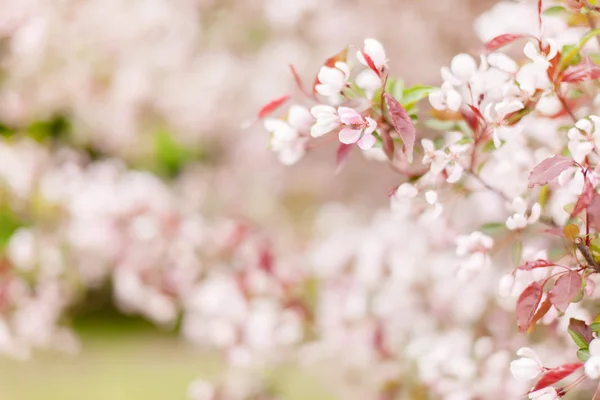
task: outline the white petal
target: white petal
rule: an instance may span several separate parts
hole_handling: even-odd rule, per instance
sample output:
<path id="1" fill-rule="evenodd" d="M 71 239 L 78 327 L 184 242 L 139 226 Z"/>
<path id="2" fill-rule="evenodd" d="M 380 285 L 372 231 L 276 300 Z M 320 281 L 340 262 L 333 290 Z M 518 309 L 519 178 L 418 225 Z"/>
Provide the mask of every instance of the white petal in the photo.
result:
<path id="1" fill-rule="evenodd" d="M 429 139 L 422 139 L 421 142 L 421 144 L 425 152 L 431 152 L 435 151 L 435 149 L 433 141 Z"/>
<path id="2" fill-rule="evenodd" d="M 503 71 L 513 74 L 518 70 L 518 66 L 516 62 L 507 55 L 503 53 L 496 52 L 488 55 L 487 60 L 490 65 Z"/>
<path id="3" fill-rule="evenodd" d="M 452 90 L 447 93 L 446 98 L 446 102 L 449 109 L 453 111 L 457 111 L 459 110 L 462 103 L 462 99 L 460 94 L 456 91 Z"/>
<path id="4" fill-rule="evenodd" d="M 444 92 L 442 90 L 438 90 L 429 94 L 428 99 L 432 107 L 437 110 L 442 111 L 446 109 L 446 101 Z"/>
<path id="5" fill-rule="evenodd" d="M 541 367 L 536 360 L 529 358 L 524 357 L 510 362 L 510 370 L 512 374 L 516 379 L 524 381 L 530 380 L 534 379 L 539 376 L 542 371 Z"/>
<path id="6" fill-rule="evenodd" d="M 462 53 L 457 55 L 452 59 L 450 68 L 452 72 L 457 78 L 463 82 L 467 82 L 473 75 L 477 70 L 477 64 L 474 58 L 468 54 Z"/>
<path id="7" fill-rule="evenodd" d="M 432 190 L 425 192 L 425 198 L 427 202 L 431 205 L 433 205 L 437 202 L 438 196 L 436 192 Z"/>
<path id="8" fill-rule="evenodd" d="M 528 223 L 530 224 L 534 223 L 538 221 L 541 215 L 541 205 L 538 203 L 536 203 L 532 206 L 531 213 L 528 219 Z"/>
<path id="9" fill-rule="evenodd" d="M 365 127 L 364 134 L 366 135 L 370 135 L 376 130 L 377 126 L 377 122 L 371 118 L 369 117 L 364 118 L 366 119 L 368 125 L 366 129 Z"/>
<path id="10" fill-rule="evenodd" d="M 319 105 L 312 107 L 310 111 L 313 116 L 317 119 L 326 118 L 328 117 L 337 116 L 337 114 L 335 108 L 331 106 L 325 105 Z"/>
<path id="11" fill-rule="evenodd" d="M 402 183 L 397 189 L 395 193 L 395 195 L 399 197 L 414 198 L 418 195 L 418 189 L 413 185 L 409 183 Z"/>
<path id="12" fill-rule="evenodd" d="M 524 201 L 522 197 L 515 197 L 517 198 L 513 199 L 512 204 L 513 209 L 516 213 L 523 214 L 526 212 L 527 208 L 526 202 Z"/>
<path id="13" fill-rule="evenodd" d="M 380 68 L 386 64 L 386 56 L 384 48 L 382 44 L 375 39 L 369 38 L 364 40 L 364 52 L 369 55 L 376 67 Z"/>
<path id="14" fill-rule="evenodd" d="M 289 125 L 301 131 L 307 131 L 311 124 L 313 123 L 314 119 L 311 114 L 307 108 L 299 105 L 292 105 L 289 109 L 287 118 Z"/>
<path id="15" fill-rule="evenodd" d="M 585 362 L 585 366 L 584 367 L 585 373 L 589 378 L 594 380 L 599 379 L 600 379 L 600 357 L 598 356 L 592 356 Z"/>
<path id="16" fill-rule="evenodd" d="M 534 60 L 539 56 L 539 49 L 536 44 L 533 43 L 535 42 L 529 41 L 524 47 L 523 51 L 524 53 L 529 59 Z"/>
<path id="17" fill-rule="evenodd" d="M 579 129 L 589 134 L 590 133 L 592 132 L 592 127 L 593 127 L 592 123 L 589 119 L 585 118 L 581 118 L 583 119 L 578 120 L 575 126 Z"/>
<path id="18" fill-rule="evenodd" d="M 345 62 L 337 61 L 339 62 L 335 62 L 334 66 L 344 74 L 344 80 L 347 80 L 350 75 L 350 70 L 348 66 Z"/>
<path id="19" fill-rule="evenodd" d="M 589 346 L 590 355 L 600 357 L 600 339 L 593 339 Z"/>
<path id="20" fill-rule="evenodd" d="M 457 164 L 453 164 L 452 171 L 446 180 L 449 183 L 456 183 L 461 178 L 463 171 L 463 167 Z"/>
<path id="21" fill-rule="evenodd" d="M 527 347 L 523 347 L 519 349 L 518 349 L 516 353 L 518 357 L 524 357 L 534 359 L 541 367 L 542 365 L 541 361 L 535 352 L 531 348 Z"/>

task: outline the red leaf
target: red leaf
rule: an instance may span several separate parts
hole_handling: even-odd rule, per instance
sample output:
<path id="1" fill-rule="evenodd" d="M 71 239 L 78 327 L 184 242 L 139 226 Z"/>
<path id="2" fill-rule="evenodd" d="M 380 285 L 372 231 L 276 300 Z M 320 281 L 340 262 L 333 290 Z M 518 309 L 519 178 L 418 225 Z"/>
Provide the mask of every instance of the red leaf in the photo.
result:
<path id="1" fill-rule="evenodd" d="M 475 108 L 469 105 L 469 109 L 462 108 L 461 110 L 461 114 L 463 118 L 463 119 L 469 126 L 475 134 L 478 130 L 479 124 L 479 120 L 477 114 L 472 110 Z"/>
<path id="2" fill-rule="evenodd" d="M 593 80 L 600 78 L 600 67 L 594 63 L 588 58 L 586 58 L 576 65 L 569 66 L 564 72 L 562 78 L 562 82 L 575 83 L 586 81 Z"/>
<path id="3" fill-rule="evenodd" d="M 484 46 L 484 50 L 489 53 L 494 51 L 511 43 L 516 40 L 526 36 L 521 34 L 503 34 L 494 38 L 488 42 Z"/>
<path id="4" fill-rule="evenodd" d="M 388 131 L 384 129 L 382 129 L 380 133 L 381 138 L 382 140 L 384 153 L 385 153 L 389 160 L 393 160 L 394 156 L 395 145 L 393 139 Z"/>
<path id="5" fill-rule="evenodd" d="M 295 68 L 292 64 L 289 64 L 289 67 L 295 82 L 297 86 L 302 93 L 306 93 L 304 87 L 301 77 L 300 77 Z"/>
<path id="6" fill-rule="evenodd" d="M 582 279 L 578 272 L 574 271 L 571 271 L 560 276 L 548 293 L 551 302 L 559 311 L 564 312 L 573 299 L 578 295 L 582 287 Z"/>
<path id="7" fill-rule="evenodd" d="M 549 228 L 544 230 L 544 232 L 550 234 L 558 236 L 565 237 L 564 230 L 562 227 L 555 227 L 553 228 Z"/>
<path id="8" fill-rule="evenodd" d="M 542 281 L 537 281 L 532 283 L 522 292 L 517 301 L 516 309 L 517 325 L 520 332 L 522 333 L 526 331 L 532 323 L 536 310 L 540 302 L 543 292 L 543 288 Z"/>
<path id="9" fill-rule="evenodd" d="M 340 144 L 337 150 L 336 157 L 336 171 L 339 172 L 342 168 L 343 166 L 346 162 L 354 146 L 351 144 L 346 144 L 340 143 Z"/>
<path id="10" fill-rule="evenodd" d="M 389 112 L 391 116 L 393 125 L 403 142 L 403 146 L 402 150 L 410 163 L 412 160 L 414 147 L 416 136 L 416 130 L 415 126 L 407 112 L 397 100 L 388 93 L 384 93 L 383 95 Z"/>
<path id="11" fill-rule="evenodd" d="M 593 334 L 592 330 L 584 321 L 573 318 L 570 318 L 569 323 L 568 330 L 572 331 L 578 334 L 585 342 L 589 344 L 593 339 Z"/>
<path id="12" fill-rule="evenodd" d="M 536 322 L 543 318 L 550 309 L 552 305 L 551 301 L 550 301 L 549 297 L 546 297 L 545 299 L 537 310 L 535 314 L 532 319 L 531 325 L 535 326 Z"/>
<path id="13" fill-rule="evenodd" d="M 522 265 L 518 267 L 521 270 L 526 270 L 526 271 L 538 268 L 543 268 L 548 267 L 556 265 L 548 260 L 538 259 L 534 261 L 529 261 Z"/>
<path id="14" fill-rule="evenodd" d="M 560 381 L 570 375 L 577 370 L 581 368 L 584 364 L 580 362 L 575 363 L 571 363 L 565 364 L 555 368 L 551 369 L 542 376 L 531 391 L 532 392 L 543 389 L 556 383 Z"/>
<path id="15" fill-rule="evenodd" d="M 572 218 L 578 214 L 589 206 L 593 200 L 596 193 L 593 186 L 590 181 L 586 177 L 582 193 L 578 199 L 575 205 L 570 217 Z"/>
<path id="16" fill-rule="evenodd" d="M 588 211 L 587 216 L 589 218 L 590 226 L 594 228 L 596 231 L 600 231 L 600 195 L 595 194 L 591 202 L 588 207 Z"/>
<path id="17" fill-rule="evenodd" d="M 264 118 L 270 114 L 286 102 L 290 97 L 290 95 L 285 95 L 281 97 L 273 100 L 261 108 L 258 114 L 258 118 L 260 119 Z"/>
<path id="18" fill-rule="evenodd" d="M 346 62 L 347 58 L 348 48 L 346 48 L 343 50 L 331 57 L 326 60 L 323 65 L 327 67 L 332 68 L 334 67 L 336 62 Z M 318 76 L 314 79 L 312 91 L 313 89 L 313 93 L 317 93 L 315 88 L 317 84 L 319 84 Z"/>
<path id="19" fill-rule="evenodd" d="M 377 68 L 370 56 L 367 53 L 361 52 L 369 68 L 379 76 L 381 77 L 381 73 Z"/>
<path id="20" fill-rule="evenodd" d="M 531 188 L 537 184 L 544 185 L 555 179 L 564 171 L 575 164 L 574 160 L 568 157 L 558 155 L 546 159 L 539 163 L 532 171 L 529 176 L 529 188 Z"/>

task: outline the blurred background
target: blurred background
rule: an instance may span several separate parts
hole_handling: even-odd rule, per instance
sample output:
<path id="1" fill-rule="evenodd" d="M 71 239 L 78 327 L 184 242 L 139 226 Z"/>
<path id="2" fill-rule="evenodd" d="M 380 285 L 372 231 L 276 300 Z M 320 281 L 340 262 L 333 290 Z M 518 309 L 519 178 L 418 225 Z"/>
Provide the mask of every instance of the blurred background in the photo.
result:
<path id="1" fill-rule="evenodd" d="M 283 168 L 267 147 L 269 137 L 259 122 L 251 124 L 260 106 L 294 88 L 288 65 L 292 63 L 304 79 L 311 82 L 323 60 L 350 44 L 361 46 L 365 37 L 379 38 L 387 50 L 392 73 L 411 83 L 439 84 L 439 66 L 448 64 L 453 55 L 481 47 L 472 29 L 474 18 L 493 4 L 493 0 L 256 0 L 0 0 L 0 313 L 0 348 L 7 356 L 0 359 L 0 400 L 186 399 L 189 382 L 198 377 L 217 378 L 224 365 L 218 353 L 190 343 L 201 342 L 180 317 L 180 295 L 214 264 L 223 265 L 218 248 L 242 227 L 254 227 L 277 239 L 278 253 L 294 256 L 305 248 L 321 206 L 340 201 L 356 215 L 367 218 L 389 205 L 386 194 L 399 180 L 385 165 L 354 156 L 342 174 L 334 174 L 334 145 L 313 151 L 298 165 Z M 336 399 L 319 380 L 290 366 L 273 372 L 286 399 Z"/>

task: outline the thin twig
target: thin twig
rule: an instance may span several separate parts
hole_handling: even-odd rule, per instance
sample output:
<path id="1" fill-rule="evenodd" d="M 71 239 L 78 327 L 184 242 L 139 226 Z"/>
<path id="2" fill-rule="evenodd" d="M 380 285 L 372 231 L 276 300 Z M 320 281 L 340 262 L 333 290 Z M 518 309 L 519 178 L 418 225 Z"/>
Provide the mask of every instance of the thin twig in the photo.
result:
<path id="1" fill-rule="evenodd" d="M 471 175 L 474 178 L 483 186 L 487 189 L 495 193 L 502 198 L 507 201 L 510 202 L 511 200 L 506 194 L 500 191 L 500 190 L 493 187 L 482 179 L 480 176 L 471 169 L 466 169 L 465 171 Z"/>
<path id="2" fill-rule="evenodd" d="M 592 267 L 596 272 L 600 272 L 600 266 L 595 260 L 588 246 L 586 246 L 585 241 L 579 236 L 574 239 L 574 242 L 577 247 L 590 267 Z"/>
<path id="3" fill-rule="evenodd" d="M 585 7 L 591 10 L 596 11 L 600 11 L 600 7 L 593 5 L 588 1 L 590 0 L 583 0 Z"/>

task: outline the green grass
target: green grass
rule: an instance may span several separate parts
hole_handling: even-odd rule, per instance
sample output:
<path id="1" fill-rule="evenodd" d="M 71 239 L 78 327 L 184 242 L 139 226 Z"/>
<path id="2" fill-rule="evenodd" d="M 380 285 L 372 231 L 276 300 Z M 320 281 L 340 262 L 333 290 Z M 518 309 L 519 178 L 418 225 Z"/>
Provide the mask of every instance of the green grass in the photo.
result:
<path id="1" fill-rule="evenodd" d="M 217 356 L 202 353 L 171 333 L 158 331 L 143 320 L 123 317 L 103 310 L 78 319 L 74 325 L 81 336 L 83 347 L 82 352 L 76 356 L 46 353 L 38 354 L 30 361 L 22 362 L 0 358 L 0 400 L 185 400 L 188 383 L 199 377 L 210 378 L 218 376 L 222 366 Z M 286 400 L 332 400 L 315 381 L 287 367 L 280 372 L 280 384 Z"/>

